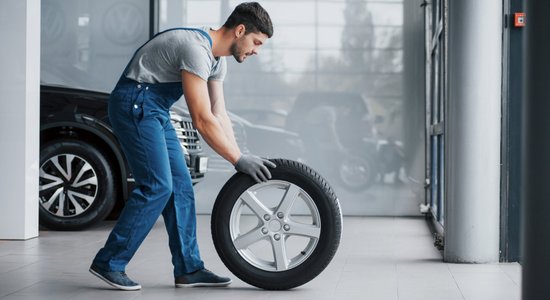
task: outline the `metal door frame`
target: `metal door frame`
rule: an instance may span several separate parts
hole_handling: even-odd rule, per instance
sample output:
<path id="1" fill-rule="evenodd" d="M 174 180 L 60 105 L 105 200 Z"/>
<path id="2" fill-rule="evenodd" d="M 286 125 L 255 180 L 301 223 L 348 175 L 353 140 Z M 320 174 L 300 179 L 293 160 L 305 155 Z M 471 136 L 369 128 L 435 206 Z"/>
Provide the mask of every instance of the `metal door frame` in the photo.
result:
<path id="1" fill-rule="evenodd" d="M 433 217 L 438 233 L 443 234 L 445 217 L 444 213 L 445 209 L 445 136 L 446 131 L 445 124 L 447 113 L 448 86 L 447 73 L 447 50 L 448 40 L 447 36 L 448 8 L 448 0 L 430 0 L 424 2 L 425 12 L 426 52 L 426 165 L 426 201 L 429 206 L 430 212 Z"/>
<path id="2" fill-rule="evenodd" d="M 523 11 L 523 0 L 504 0 L 503 5 L 504 26 L 503 35 L 502 112 L 501 181 L 500 244 L 500 261 L 505 262 L 521 261 L 520 249 L 521 181 L 520 175 L 521 171 L 521 138 L 522 108 L 523 50 L 523 29 L 513 27 L 513 13 Z"/>

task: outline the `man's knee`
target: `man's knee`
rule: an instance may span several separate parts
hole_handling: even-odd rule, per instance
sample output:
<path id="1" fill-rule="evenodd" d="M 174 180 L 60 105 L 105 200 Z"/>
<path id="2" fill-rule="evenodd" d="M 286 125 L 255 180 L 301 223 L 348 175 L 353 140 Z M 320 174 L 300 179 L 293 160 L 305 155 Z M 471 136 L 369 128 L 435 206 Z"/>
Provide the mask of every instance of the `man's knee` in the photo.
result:
<path id="1" fill-rule="evenodd" d="M 173 189 L 173 184 L 171 179 L 169 180 L 156 180 L 143 183 L 138 185 L 138 189 L 143 196 L 148 201 L 165 201 L 171 196 Z"/>
<path id="2" fill-rule="evenodd" d="M 156 191 L 157 196 L 162 200 L 165 201 L 170 197 L 173 191 L 173 185 L 172 180 L 165 180 L 167 181 L 160 182 L 157 184 Z"/>

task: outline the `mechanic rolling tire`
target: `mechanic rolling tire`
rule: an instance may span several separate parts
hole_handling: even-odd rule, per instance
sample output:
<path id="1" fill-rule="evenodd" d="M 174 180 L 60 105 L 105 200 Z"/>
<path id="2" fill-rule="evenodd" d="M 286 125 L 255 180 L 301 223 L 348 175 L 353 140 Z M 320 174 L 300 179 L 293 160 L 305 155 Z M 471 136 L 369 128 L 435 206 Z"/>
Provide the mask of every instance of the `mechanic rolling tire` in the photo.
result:
<path id="1" fill-rule="evenodd" d="M 59 230 L 79 230 L 90 226 L 106 217 L 112 209 L 115 203 L 115 195 L 114 180 L 111 168 L 105 156 L 93 146 L 80 140 L 57 140 L 43 146 L 40 153 L 39 188 L 39 214 L 40 224 L 50 229 Z"/>
<path id="2" fill-rule="evenodd" d="M 211 220 L 212 235 L 215 247 L 222 260 L 229 270 L 243 281 L 260 288 L 271 290 L 284 290 L 293 288 L 306 283 L 314 278 L 325 269 L 335 254 L 340 242 L 342 227 L 342 217 L 339 202 L 332 189 L 325 180 L 309 167 L 294 161 L 283 159 L 271 159 L 278 167 L 271 169 L 272 179 L 259 185 L 249 176 L 238 172 L 224 185 L 215 202 Z"/>

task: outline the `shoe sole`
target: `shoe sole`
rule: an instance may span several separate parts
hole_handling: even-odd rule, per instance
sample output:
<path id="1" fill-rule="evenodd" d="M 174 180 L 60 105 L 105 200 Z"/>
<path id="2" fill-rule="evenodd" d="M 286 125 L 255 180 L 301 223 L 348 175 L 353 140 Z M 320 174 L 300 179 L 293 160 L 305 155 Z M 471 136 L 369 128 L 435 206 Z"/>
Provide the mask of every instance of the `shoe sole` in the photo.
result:
<path id="1" fill-rule="evenodd" d="M 231 281 L 227 282 L 219 283 L 196 283 L 188 284 L 176 283 L 175 286 L 179 288 L 192 287 L 225 287 L 231 284 L 233 282 Z"/>
<path id="2" fill-rule="evenodd" d="M 89 271 L 89 272 L 102 280 L 108 284 L 112 286 L 121 290 L 130 291 L 140 290 L 142 285 L 132 286 L 131 287 L 119 285 L 113 282 L 112 282 L 97 272 L 90 268 Z"/>

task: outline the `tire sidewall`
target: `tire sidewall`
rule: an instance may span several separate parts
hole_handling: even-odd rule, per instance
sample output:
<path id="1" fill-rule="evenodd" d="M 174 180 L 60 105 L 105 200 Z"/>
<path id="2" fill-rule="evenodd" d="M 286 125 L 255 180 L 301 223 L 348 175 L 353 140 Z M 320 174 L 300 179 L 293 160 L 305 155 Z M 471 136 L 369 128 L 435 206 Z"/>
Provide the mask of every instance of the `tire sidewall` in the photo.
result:
<path id="1" fill-rule="evenodd" d="M 59 230 L 79 230 L 91 226 L 97 222 L 103 220 L 111 211 L 115 203 L 115 191 L 113 174 L 108 161 L 102 153 L 97 148 L 86 142 L 75 140 L 58 140 L 49 143 L 41 147 L 40 156 L 40 167 L 48 160 L 56 155 L 69 154 L 77 155 L 88 162 L 94 170 L 98 179 L 98 184 L 96 198 L 88 209 L 80 215 L 73 217 L 58 217 L 50 213 L 39 204 L 40 224 L 50 229 Z"/>

